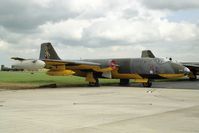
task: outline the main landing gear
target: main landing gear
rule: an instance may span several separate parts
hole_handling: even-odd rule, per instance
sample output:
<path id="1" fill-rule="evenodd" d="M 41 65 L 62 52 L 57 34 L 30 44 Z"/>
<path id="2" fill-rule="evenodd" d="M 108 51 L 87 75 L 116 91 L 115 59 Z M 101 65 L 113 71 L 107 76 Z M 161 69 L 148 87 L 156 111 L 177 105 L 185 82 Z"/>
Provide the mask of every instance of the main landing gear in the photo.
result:
<path id="1" fill-rule="evenodd" d="M 148 79 L 140 81 L 138 81 L 134 82 L 137 83 L 142 83 L 143 85 L 143 87 L 151 87 L 152 85 L 152 81 Z M 129 83 L 130 79 L 120 79 L 120 86 L 129 86 Z"/>
<path id="2" fill-rule="evenodd" d="M 86 76 L 86 81 L 88 81 L 88 86 L 93 87 L 99 87 L 100 86 L 98 76 L 97 77 L 96 73 L 90 72 L 88 72 Z"/>
<path id="3" fill-rule="evenodd" d="M 122 86 L 128 86 L 129 84 L 129 79 L 120 79 L 120 81 L 119 85 Z"/>
<path id="4" fill-rule="evenodd" d="M 151 81 L 147 81 L 149 82 L 143 83 L 143 87 L 151 87 L 152 86 L 152 82 Z"/>
<path id="5" fill-rule="evenodd" d="M 99 79 L 97 78 L 95 78 L 96 82 L 89 82 L 88 86 L 93 87 L 99 87 L 100 86 L 99 81 Z"/>

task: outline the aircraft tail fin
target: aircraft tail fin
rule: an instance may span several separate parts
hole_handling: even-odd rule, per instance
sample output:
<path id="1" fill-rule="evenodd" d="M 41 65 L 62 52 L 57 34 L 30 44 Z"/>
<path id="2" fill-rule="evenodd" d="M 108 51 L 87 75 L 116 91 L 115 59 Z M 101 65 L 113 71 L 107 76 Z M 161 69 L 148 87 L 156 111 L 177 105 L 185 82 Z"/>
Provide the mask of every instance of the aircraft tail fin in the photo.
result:
<path id="1" fill-rule="evenodd" d="M 44 59 L 49 59 L 60 60 L 60 59 L 56 52 L 51 43 L 47 42 L 49 43 L 43 43 L 41 44 L 40 55 L 39 59 L 41 60 Z"/>
<path id="2" fill-rule="evenodd" d="M 143 52 L 142 50 L 142 54 L 141 57 L 144 58 L 155 58 L 154 54 L 150 51 L 152 50 L 144 50 Z"/>

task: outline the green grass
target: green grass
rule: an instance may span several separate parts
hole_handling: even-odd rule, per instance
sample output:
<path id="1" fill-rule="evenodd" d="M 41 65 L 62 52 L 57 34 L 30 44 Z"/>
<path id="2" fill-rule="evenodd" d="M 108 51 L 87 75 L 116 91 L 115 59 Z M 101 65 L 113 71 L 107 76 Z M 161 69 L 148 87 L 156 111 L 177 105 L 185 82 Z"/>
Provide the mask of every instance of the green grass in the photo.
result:
<path id="1" fill-rule="evenodd" d="M 73 76 L 49 76 L 44 72 L 36 72 L 33 74 L 32 74 L 29 72 L 6 72 L 0 71 L 0 88 L 14 88 L 12 89 L 19 88 L 25 88 L 29 87 L 29 88 L 42 86 L 43 85 L 51 84 L 55 84 L 61 87 L 62 86 L 87 86 L 88 82 L 85 81 L 85 78 Z M 99 79 L 100 84 L 105 85 L 109 85 L 118 84 L 119 82 L 119 80 L 115 79 Z M 187 79 L 182 78 L 184 79 L 170 79 L 156 80 L 156 82 L 160 82 L 175 81 L 183 81 Z"/>
<path id="2" fill-rule="evenodd" d="M 33 74 L 32 74 L 29 72 L 6 72 L 0 71 L 0 83 L 20 84 L 22 84 L 37 85 L 35 86 L 40 85 L 49 84 L 66 85 L 87 85 L 87 83 L 85 80 L 85 78 L 73 76 L 49 76 L 44 72 L 36 72 Z M 100 79 L 100 83 L 104 84 L 120 82 L 118 80 L 102 79 Z"/>

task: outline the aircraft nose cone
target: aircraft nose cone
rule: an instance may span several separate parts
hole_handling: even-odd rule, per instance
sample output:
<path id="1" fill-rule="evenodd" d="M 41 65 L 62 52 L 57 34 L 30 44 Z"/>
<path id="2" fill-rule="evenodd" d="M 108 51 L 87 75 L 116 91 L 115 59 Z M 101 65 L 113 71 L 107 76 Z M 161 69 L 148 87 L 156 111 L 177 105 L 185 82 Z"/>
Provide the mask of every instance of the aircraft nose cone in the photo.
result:
<path id="1" fill-rule="evenodd" d="M 184 66 L 184 71 L 185 75 L 191 74 L 189 73 L 191 72 L 189 68 L 185 67 Z"/>

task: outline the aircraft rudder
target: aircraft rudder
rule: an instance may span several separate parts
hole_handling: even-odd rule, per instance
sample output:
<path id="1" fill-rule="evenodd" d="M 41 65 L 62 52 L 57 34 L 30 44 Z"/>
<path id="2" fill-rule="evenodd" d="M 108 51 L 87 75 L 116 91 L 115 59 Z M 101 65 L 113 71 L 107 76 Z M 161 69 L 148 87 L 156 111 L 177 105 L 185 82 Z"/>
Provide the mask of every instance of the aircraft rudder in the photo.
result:
<path id="1" fill-rule="evenodd" d="M 48 43 L 43 43 L 41 44 L 40 55 L 39 59 L 41 60 L 44 59 L 49 59 L 60 60 L 60 59 L 55 50 L 50 42 L 46 42 Z"/>

